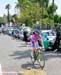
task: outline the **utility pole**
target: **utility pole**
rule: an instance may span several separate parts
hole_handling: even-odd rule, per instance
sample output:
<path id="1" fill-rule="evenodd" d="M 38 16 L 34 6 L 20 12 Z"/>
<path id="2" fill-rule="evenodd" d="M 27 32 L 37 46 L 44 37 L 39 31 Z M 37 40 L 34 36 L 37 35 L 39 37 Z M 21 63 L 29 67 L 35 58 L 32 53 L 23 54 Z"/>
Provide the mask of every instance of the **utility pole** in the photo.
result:
<path id="1" fill-rule="evenodd" d="M 44 4 L 44 0 L 41 0 L 42 12 L 41 11 L 42 15 L 41 14 L 42 17 L 42 29 L 43 27 L 43 10 Z"/>
<path id="2" fill-rule="evenodd" d="M 52 20 L 53 24 L 52 22 L 53 26 L 54 26 L 54 0 L 52 0 L 52 7 L 53 5 L 52 12 Z"/>

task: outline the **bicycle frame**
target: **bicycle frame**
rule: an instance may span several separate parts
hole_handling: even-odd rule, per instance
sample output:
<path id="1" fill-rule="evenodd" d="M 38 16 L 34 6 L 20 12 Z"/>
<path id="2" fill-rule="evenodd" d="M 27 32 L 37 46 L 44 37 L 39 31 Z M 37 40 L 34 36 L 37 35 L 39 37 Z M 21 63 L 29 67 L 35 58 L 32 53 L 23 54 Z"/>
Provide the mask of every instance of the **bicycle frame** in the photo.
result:
<path id="1" fill-rule="evenodd" d="M 41 49 L 37 49 L 37 51 L 35 52 L 33 52 L 33 58 L 31 54 L 31 59 L 33 59 L 32 63 L 33 61 L 33 65 L 35 65 L 36 60 L 39 64 L 42 70 L 44 68 L 45 64 L 45 60 L 43 52 Z M 42 66 L 41 64 L 42 61 Z"/>

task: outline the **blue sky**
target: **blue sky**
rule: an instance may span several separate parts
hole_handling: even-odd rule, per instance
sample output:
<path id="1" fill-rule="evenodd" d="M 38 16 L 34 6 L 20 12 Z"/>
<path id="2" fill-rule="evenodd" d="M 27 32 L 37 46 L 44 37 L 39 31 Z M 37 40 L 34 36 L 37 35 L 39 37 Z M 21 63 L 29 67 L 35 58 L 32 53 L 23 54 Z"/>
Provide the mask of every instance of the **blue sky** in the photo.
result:
<path id="1" fill-rule="evenodd" d="M 60 16 L 61 14 L 61 0 L 54 0 L 55 4 L 58 6 L 58 10 L 56 11 Z M 53 0 L 49 0 L 51 1 Z"/>
<path id="2" fill-rule="evenodd" d="M 17 2 L 17 0 L 0 0 L 0 16 L 3 16 L 3 14 L 7 14 L 7 12 L 5 8 L 6 4 L 10 4 L 11 5 L 10 14 L 14 14 L 15 12 L 14 8 L 15 6 L 15 2 Z"/>
<path id="3" fill-rule="evenodd" d="M 10 4 L 11 5 L 10 14 L 14 14 L 15 12 L 14 8 L 15 6 L 15 2 L 17 2 L 17 0 L 0 0 L 0 16 L 3 16 L 3 14 L 7 14 L 7 12 L 5 8 L 6 4 Z M 55 2 L 58 7 L 57 13 L 61 15 L 61 0 L 55 0 Z M 51 1 L 53 0 L 49 0 Z"/>

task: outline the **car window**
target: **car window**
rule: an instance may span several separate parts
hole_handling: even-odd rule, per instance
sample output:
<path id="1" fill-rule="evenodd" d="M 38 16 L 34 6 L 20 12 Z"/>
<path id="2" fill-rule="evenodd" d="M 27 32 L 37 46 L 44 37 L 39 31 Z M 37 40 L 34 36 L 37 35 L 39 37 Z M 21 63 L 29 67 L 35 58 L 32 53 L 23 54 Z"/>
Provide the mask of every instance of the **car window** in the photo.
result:
<path id="1" fill-rule="evenodd" d="M 43 34 L 42 32 L 42 35 L 46 35 L 49 36 L 49 33 L 48 32 L 44 32 Z"/>

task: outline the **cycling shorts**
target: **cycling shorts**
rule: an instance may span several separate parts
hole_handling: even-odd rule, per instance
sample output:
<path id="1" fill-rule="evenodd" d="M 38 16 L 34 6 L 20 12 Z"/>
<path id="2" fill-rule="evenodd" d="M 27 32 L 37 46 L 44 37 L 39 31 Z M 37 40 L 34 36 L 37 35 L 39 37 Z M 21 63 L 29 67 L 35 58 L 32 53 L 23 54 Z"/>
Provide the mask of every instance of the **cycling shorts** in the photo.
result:
<path id="1" fill-rule="evenodd" d="M 35 42 L 36 49 L 40 48 L 39 43 L 38 45 L 38 41 Z M 32 41 L 31 46 L 34 47 L 34 42 L 33 43 Z"/>

